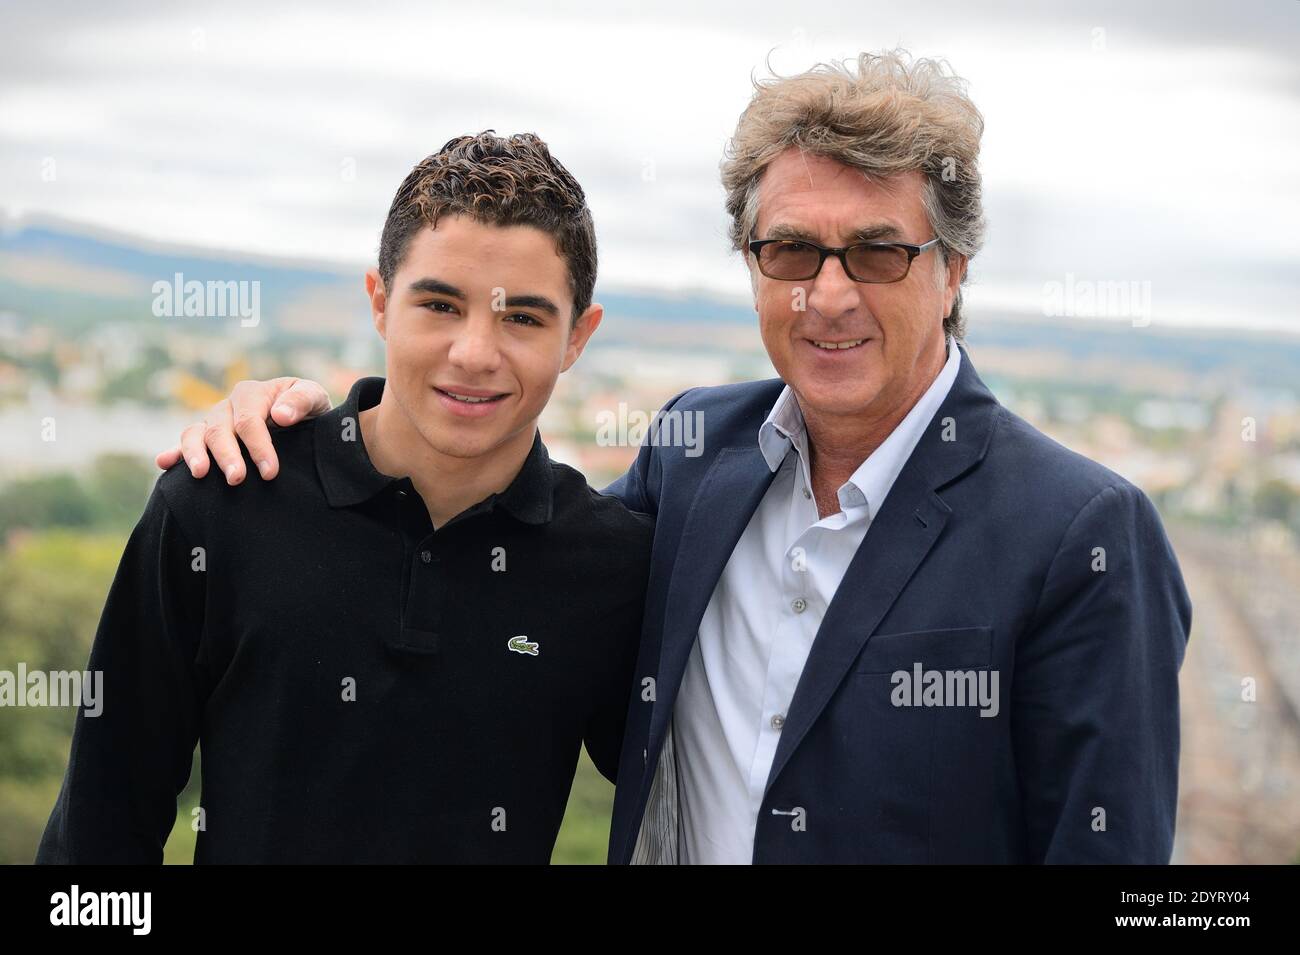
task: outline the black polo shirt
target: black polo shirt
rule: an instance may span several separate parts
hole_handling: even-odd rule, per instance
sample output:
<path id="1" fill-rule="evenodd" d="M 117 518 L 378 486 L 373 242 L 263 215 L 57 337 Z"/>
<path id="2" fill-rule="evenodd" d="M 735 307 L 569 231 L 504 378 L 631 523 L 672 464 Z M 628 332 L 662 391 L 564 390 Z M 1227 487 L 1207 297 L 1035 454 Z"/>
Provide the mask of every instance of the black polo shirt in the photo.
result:
<path id="1" fill-rule="evenodd" d="M 379 402 L 384 379 L 367 378 L 332 412 L 275 433 L 281 476 L 229 488 L 215 467 L 200 481 L 178 466 L 161 477 L 124 553 L 96 634 L 89 669 L 103 671 L 103 712 L 97 718 L 78 713 L 67 774 L 39 850 L 40 862 L 159 862 L 198 741 L 202 760 L 202 809 L 195 862 L 548 862 L 584 740 L 600 772 L 614 780 L 640 630 L 652 532 L 652 521 L 589 487 L 580 472 L 550 461 L 539 434 L 513 483 L 435 530 L 412 482 L 377 473 L 362 441 L 357 412 Z"/>

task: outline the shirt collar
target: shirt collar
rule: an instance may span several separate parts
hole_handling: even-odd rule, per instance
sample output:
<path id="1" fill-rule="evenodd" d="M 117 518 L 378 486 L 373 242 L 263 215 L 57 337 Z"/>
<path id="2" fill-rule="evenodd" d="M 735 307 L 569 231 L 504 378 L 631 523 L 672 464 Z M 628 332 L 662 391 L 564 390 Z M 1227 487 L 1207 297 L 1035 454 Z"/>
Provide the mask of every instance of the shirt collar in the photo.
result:
<path id="1" fill-rule="evenodd" d="M 782 391 L 766 419 L 760 427 L 758 438 L 760 449 L 771 471 L 775 472 L 785 458 L 794 443 L 804 432 L 804 420 L 792 389 L 787 385 Z"/>
<path id="2" fill-rule="evenodd" d="M 553 516 L 553 472 L 548 452 L 543 442 L 539 431 L 535 431 L 533 443 L 522 467 L 510 485 L 502 493 L 492 495 L 485 503 L 489 505 L 497 503 L 519 520 L 525 523 L 537 525 L 548 523 Z"/>
<path id="3" fill-rule="evenodd" d="M 358 412 L 377 406 L 382 396 L 385 380 L 381 377 L 364 377 L 355 383 L 343 403 L 316 420 L 314 441 L 317 470 L 330 507 L 351 507 L 370 499 L 396 481 L 406 480 L 385 475 L 374 468 L 361 436 Z M 544 524 L 551 520 L 553 512 L 553 476 L 549 455 L 539 432 L 535 430 L 532 446 L 519 472 L 505 490 L 490 496 L 473 508 L 490 510 L 497 505 L 525 524 Z"/>
<path id="4" fill-rule="evenodd" d="M 919 440 L 923 429 L 930 421 L 955 381 L 960 363 L 960 350 L 948 335 L 946 341 L 947 356 L 944 366 L 926 391 L 890 435 L 855 471 L 837 493 L 843 509 L 871 505 L 877 510 Z M 792 448 L 803 458 L 808 454 L 805 423 L 798 401 L 788 384 L 782 391 L 759 430 L 758 443 L 765 460 L 771 470 L 776 472 Z"/>

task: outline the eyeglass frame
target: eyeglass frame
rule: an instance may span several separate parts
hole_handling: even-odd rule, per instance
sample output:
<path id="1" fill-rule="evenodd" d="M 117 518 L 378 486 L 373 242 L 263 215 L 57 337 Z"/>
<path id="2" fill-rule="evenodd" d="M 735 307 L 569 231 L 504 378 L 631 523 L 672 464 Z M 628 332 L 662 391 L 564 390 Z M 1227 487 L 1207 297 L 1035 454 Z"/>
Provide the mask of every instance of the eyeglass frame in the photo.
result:
<path id="1" fill-rule="evenodd" d="M 777 281 L 808 281 L 818 276 L 828 256 L 834 255 L 838 258 L 845 273 L 851 280 L 865 284 L 892 284 L 904 280 L 910 272 L 912 261 L 918 256 L 941 242 L 938 236 L 921 245 L 892 241 L 876 241 L 859 243 L 846 247 L 824 247 L 805 239 L 785 238 L 775 238 L 752 240 L 747 244 L 747 249 L 753 255 L 762 275 Z M 778 278 L 763 271 L 760 254 L 762 248 L 778 242 L 792 242 L 802 244 L 818 251 L 820 256 L 816 269 L 811 275 L 796 279 Z M 846 257 L 849 250 L 863 246 L 874 248 L 902 248 L 908 255 L 907 267 L 899 278 L 885 281 L 873 281 L 858 278 L 850 271 Z"/>

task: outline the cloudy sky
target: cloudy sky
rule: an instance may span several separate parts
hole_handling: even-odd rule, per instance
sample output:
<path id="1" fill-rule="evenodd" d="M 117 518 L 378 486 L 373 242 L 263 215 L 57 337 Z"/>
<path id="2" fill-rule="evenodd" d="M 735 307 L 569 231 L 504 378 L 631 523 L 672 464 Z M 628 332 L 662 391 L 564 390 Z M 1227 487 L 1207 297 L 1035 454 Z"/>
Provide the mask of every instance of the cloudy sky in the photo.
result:
<path id="1" fill-rule="evenodd" d="M 926 2 L 923 13 L 899 2 L 742 2 L 402 4 L 312 3 L 76 3 L 6 4 L 0 15 L 0 211 L 9 216 L 49 213 L 159 240 L 360 264 L 371 262 L 391 195 L 411 165 L 455 135 L 485 129 L 537 132 L 586 186 L 596 218 L 602 253 L 602 284 L 746 294 L 744 269 L 727 248 L 717 163 L 757 75 L 801 71 L 817 62 L 900 45 L 917 55 L 946 58 L 963 78 L 987 121 L 982 159 L 990 230 L 969 297 L 972 320 L 982 308 L 1042 309 L 1047 282 L 1148 282 L 1154 324 L 1205 323 L 1300 330 L 1300 1 L 1286 0 L 1084 3 Z"/>

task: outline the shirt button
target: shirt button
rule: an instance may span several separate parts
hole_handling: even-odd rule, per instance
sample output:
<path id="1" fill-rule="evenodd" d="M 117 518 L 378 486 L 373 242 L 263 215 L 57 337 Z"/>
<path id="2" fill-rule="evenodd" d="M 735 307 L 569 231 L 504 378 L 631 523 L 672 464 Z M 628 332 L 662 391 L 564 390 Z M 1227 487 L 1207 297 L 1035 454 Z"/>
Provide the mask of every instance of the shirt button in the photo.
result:
<path id="1" fill-rule="evenodd" d="M 431 563 L 432 559 L 432 553 L 428 550 L 423 550 L 420 555 L 421 560 L 426 564 Z"/>
<path id="2" fill-rule="evenodd" d="M 803 490 L 803 496 L 807 499 L 811 499 L 811 492 L 805 487 Z"/>
<path id="3" fill-rule="evenodd" d="M 801 613 L 806 609 L 807 604 L 804 598 L 797 598 L 792 601 L 791 606 L 795 613 Z"/>
<path id="4" fill-rule="evenodd" d="M 781 714 L 776 714 L 771 719 L 771 727 L 779 731 L 783 727 L 785 720 L 784 716 Z"/>

